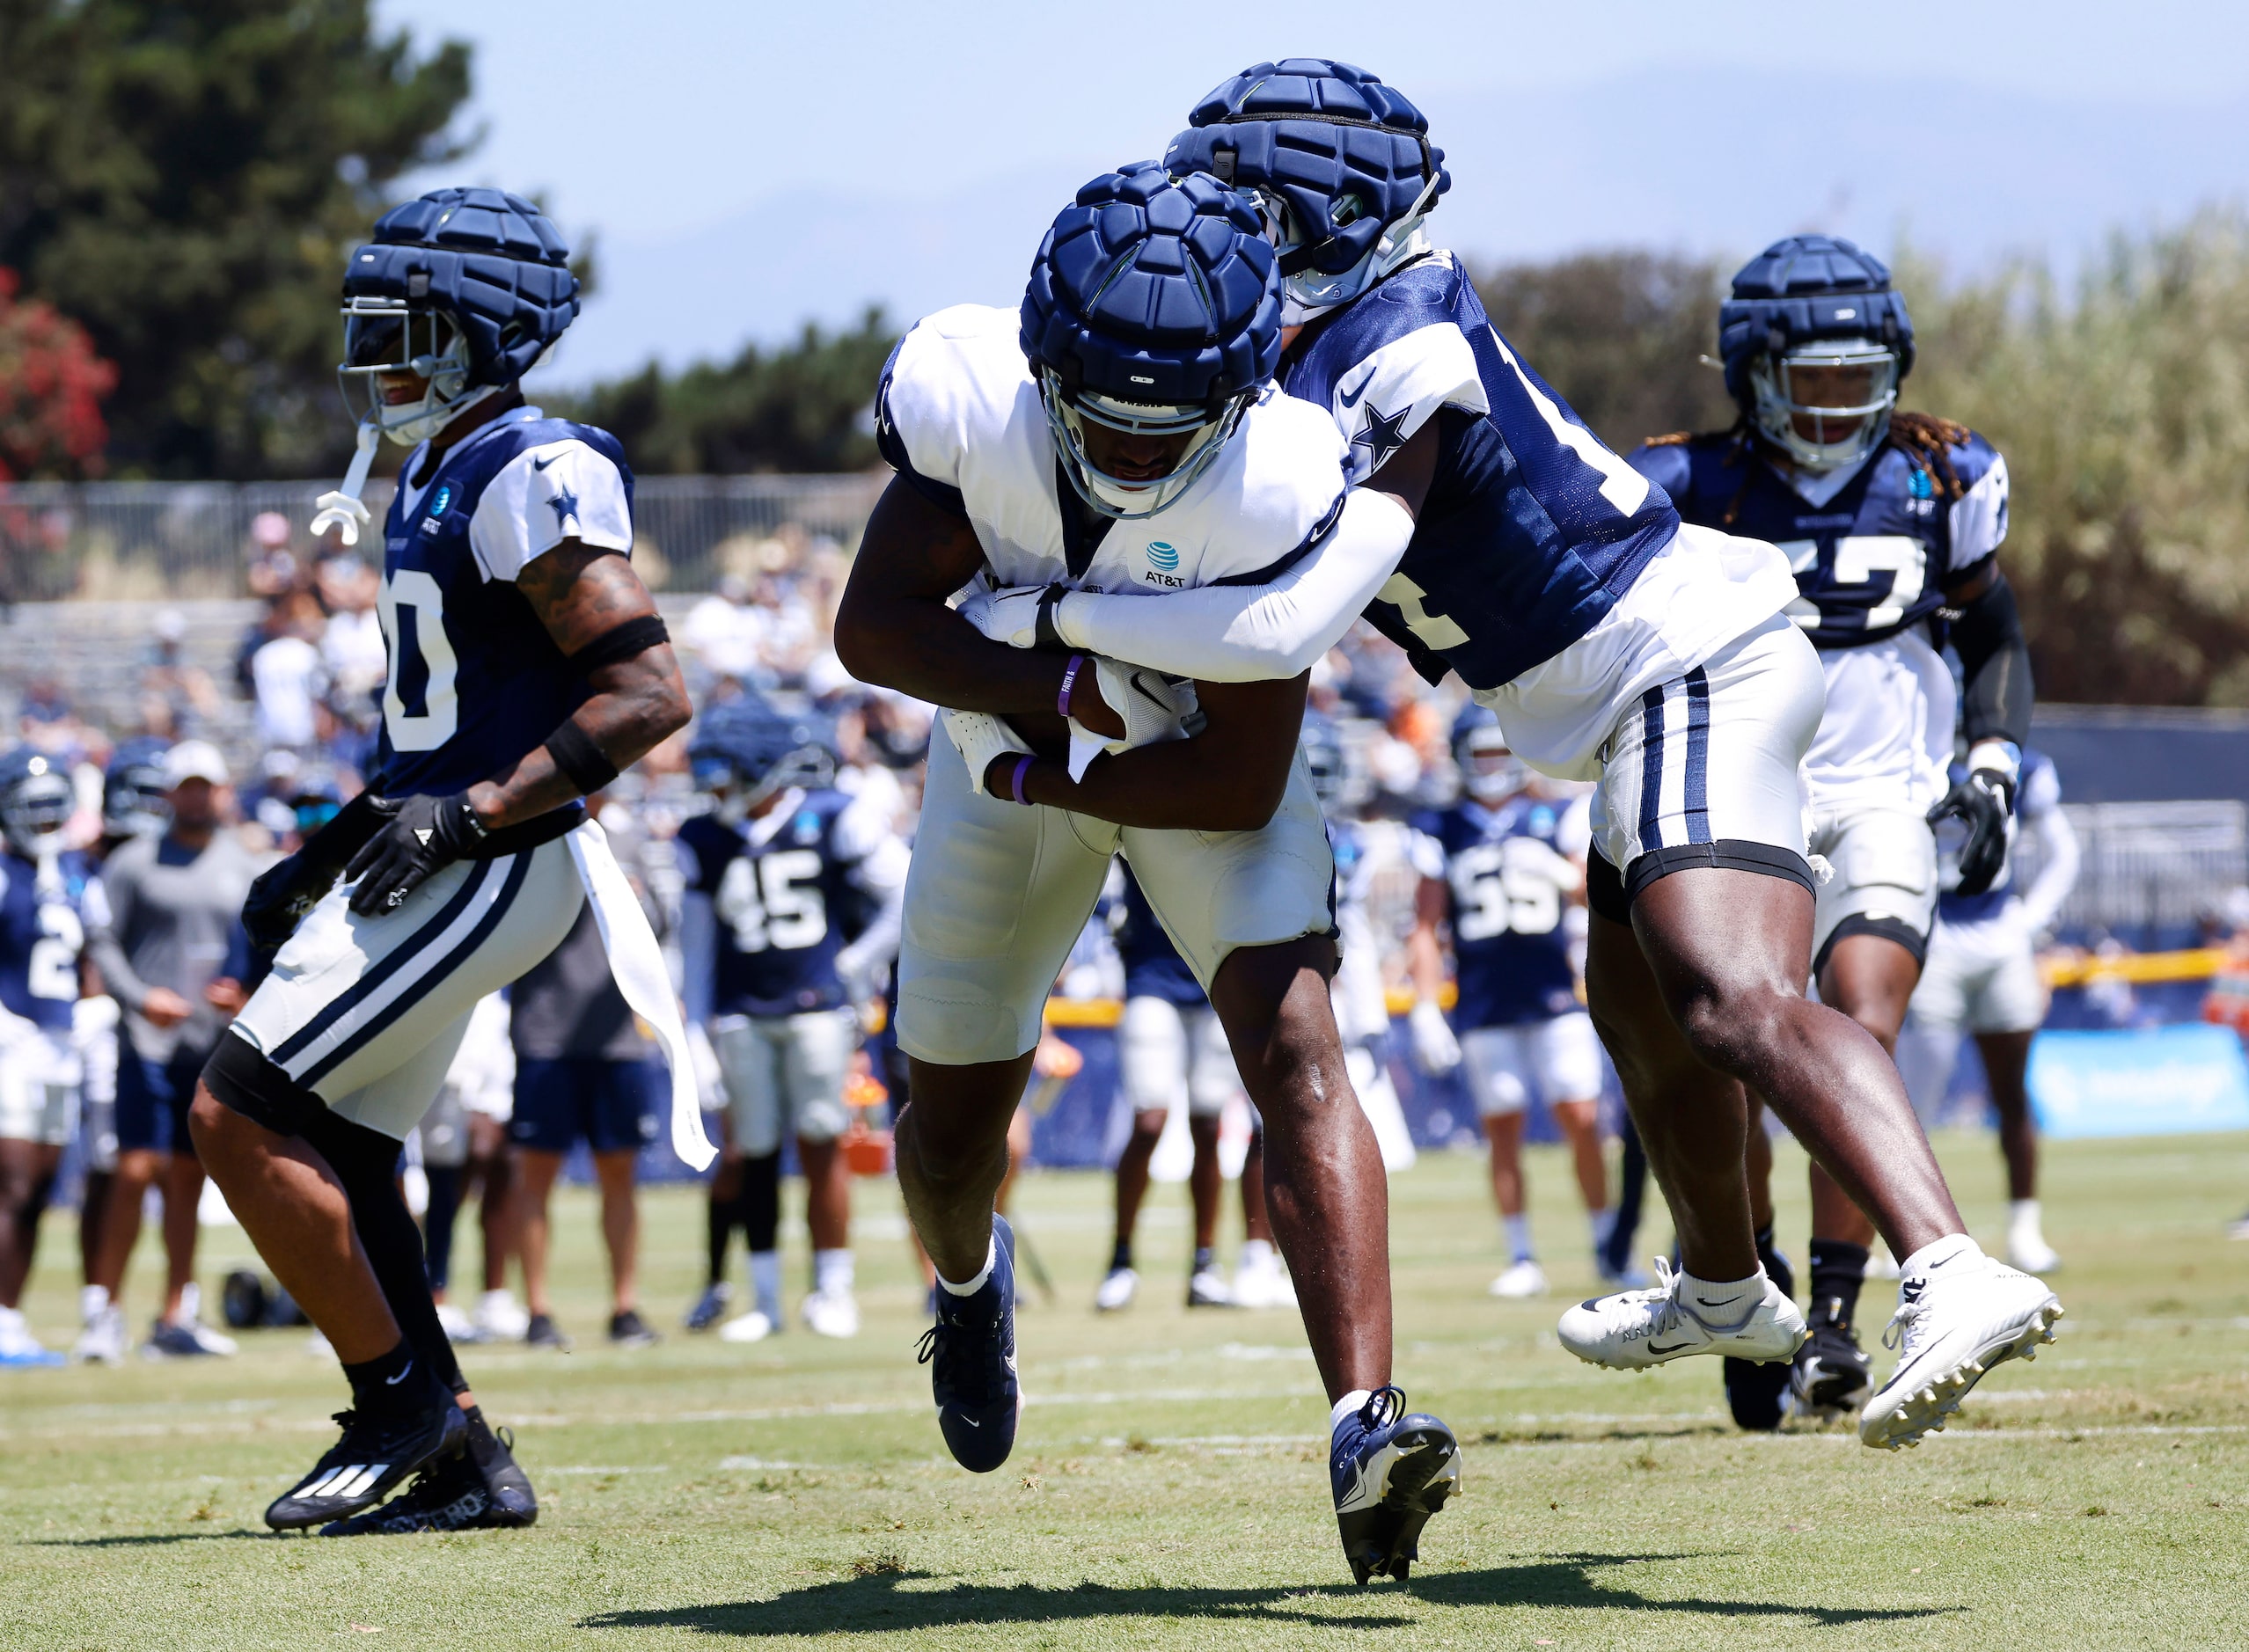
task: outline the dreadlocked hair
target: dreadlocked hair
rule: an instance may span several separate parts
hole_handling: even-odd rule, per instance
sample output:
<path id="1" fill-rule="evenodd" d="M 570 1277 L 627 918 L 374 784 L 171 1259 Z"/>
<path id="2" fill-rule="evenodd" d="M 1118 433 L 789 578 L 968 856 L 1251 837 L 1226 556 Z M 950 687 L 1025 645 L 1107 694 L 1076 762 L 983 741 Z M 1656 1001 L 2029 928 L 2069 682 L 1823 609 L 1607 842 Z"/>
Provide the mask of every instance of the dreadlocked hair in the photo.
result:
<path id="1" fill-rule="evenodd" d="M 1740 463 L 1751 452 L 1754 434 L 1747 413 L 1744 411 L 1726 430 L 1704 433 L 1681 431 L 1652 437 L 1644 444 L 1649 448 L 1682 446 L 1698 441 L 1722 440 L 1729 443 L 1720 463 L 1728 468 Z M 1728 502 L 1721 518 L 1721 526 L 1730 528 L 1735 523 L 1742 499 L 1755 471 L 1745 468 L 1742 482 Z"/>
<path id="2" fill-rule="evenodd" d="M 1919 467 L 1930 472 L 1938 480 L 1946 498 L 1957 501 L 1964 493 L 1949 456 L 1948 449 L 1965 446 L 1972 433 L 1967 426 L 1928 413 L 1899 411 L 1892 413 L 1885 445 L 1898 450 Z"/>

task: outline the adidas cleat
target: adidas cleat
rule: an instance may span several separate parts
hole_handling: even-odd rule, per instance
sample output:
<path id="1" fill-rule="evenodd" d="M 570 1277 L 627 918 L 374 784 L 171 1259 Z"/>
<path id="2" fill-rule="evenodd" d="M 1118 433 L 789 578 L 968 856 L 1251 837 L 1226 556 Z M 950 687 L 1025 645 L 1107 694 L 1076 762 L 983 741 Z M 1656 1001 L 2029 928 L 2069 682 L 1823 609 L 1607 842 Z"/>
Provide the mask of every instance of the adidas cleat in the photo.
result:
<path id="1" fill-rule="evenodd" d="M 422 1532 L 529 1526 L 537 1521 L 537 1501 L 528 1480 L 512 1457 L 512 1432 L 490 1429 L 477 1408 L 467 1413 L 469 1430 L 467 1447 L 456 1457 L 437 1458 L 426 1465 L 406 1492 L 387 1504 L 322 1527 L 321 1536 L 401 1535 Z"/>
<path id="2" fill-rule="evenodd" d="M 1759 1363 L 1729 1356 L 1722 1360 L 1722 1381 L 1730 1412 L 1738 1427 L 1749 1431 L 1777 1430 L 1787 1413 L 1787 1400 L 1793 1366 L 1777 1362 Z M 1767 1275 L 1783 1296 L 1793 1299 L 1794 1273 L 1785 1255 L 1769 1241 L 1759 1244 L 1759 1257 Z"/>
<path id="3" fill-rule="evenodd" d="M 1763 1297 L 1741 1321 L 1731 1327 L 1708 1325 L 1681 1300 L 1681 1275 L 1674 1272 L 1667 1258 L 1655 1258 L 1658 1284 L 1645 1290 L 1625 1291 L 1581 1302 L 1563 1313 L 1557 1330 L 1562 1345 L 1582 1360 L 1614 1370 L 1641 1370 L 1694 1354 L 1718 1354 L 1755 1362 L 1788 1361 L 1805 1338 L 1805 1322 L 1792 1301 L 1768 1277 L 1762 1279 Z"/>
<path id="4" fill-rule="evenodd" d="M 2052 1326 L 2064 1312 L 2057 1297 L 2039 1280 L 1994 1261 L 1963 1236 L 1951 1253 L 1901 1278 L 1899 1307 L 1884 1334 L 1885 1346 L 1899 1349 L 1899 1365 L 1860 1414 L 1860 1435 L 1864 1446 L 1891 1450 L 1916 1444 L 1926 1433 L 1940 1429 L 1988 1371 L 2012 1357 L 2033 1359 L 2038 1345 L 2053 1341 Z"/>
<path id="5" fill-rule="evenodd" d="M 1789 1370 L 1787 1409 L 1791 1415 L 1829 1422 L 1864 1407 L 1871 1393 L 1871 1361 L 1860 1346 L 1854 1328 L 1823 1317 L 1813 1321 L 1807 1339 Z"/>
<path id="6" fill-rule="evenodd" d="M 1461 1465 L 1457 1441 L 1447 1424 L 1427 1414 L 1405 1414 L 1403 1391 L 1388 1385 L 1374 1392 L 1359 1411 L 1346 1417 L 1333 1433 L 1330 1458 L 1331 1483 L 1340 1536 L 1356 1581 L 1362 1587 L 1374 1575 L 1387 1575 L 1403 1583 L 1418 1553 L 1418 1539 L 1426 1523 L 1460 1488 Z"/>
<path id="7" fill-rule="evenodd" d="M 930 1366 L 941 1431 L 956 1462 L 974 1473 L 992 1473 L 1006 1462 L 1015 1442 L 1022 1401 L 1015 1359 L 1014 1234 L 1005 1217 L 993 1215 L 993 1264 L 988 1276 L 978 1291 L 964 1297 L 938 1287 L 935 1322 L 919 1342 L 918 1360 Z"/>
<path id="8" fill-rule="evenodd" d="M 266 1511 L 267 1524 L 276 1530 L 294 1530 L 340 1521 L 378 1503 L 409 1476 L 434 1459 L 458 1455 L 465 1443 L 470 1425 L 460 1409 L 448 1396 L 425 1410 L 392 1416 L 373 1417 L 352 1409 L 334 1414 L 343 1430 L 341 1438 L 292 1490 L 275 1501 Z"/>

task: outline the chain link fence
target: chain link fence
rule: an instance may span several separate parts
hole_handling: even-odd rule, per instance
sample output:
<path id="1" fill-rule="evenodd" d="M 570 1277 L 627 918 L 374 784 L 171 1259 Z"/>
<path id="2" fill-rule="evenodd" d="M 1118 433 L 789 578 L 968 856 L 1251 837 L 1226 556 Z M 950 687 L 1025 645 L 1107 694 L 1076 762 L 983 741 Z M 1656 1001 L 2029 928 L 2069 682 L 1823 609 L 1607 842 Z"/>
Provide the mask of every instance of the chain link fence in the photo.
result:
<path id="1" fill-rule="evenodd" d="M 2082 856 L 2079 875 L 2057 918 L 2058 930 L 2078 937 L 2105 932 L 2136 947 L 2186 944 L 2200 922 L 2218 911 L 2226 894 L 2249 881 L 2249 807 L 2235 798 L 2196 800 L 2064 804 L 2062 811 L 2077 835 Z M 2017 840 L 2016 887 L 2026 888 L 2037 874 L 2040 859 L 2035 834 L 2025 832 Z"/>

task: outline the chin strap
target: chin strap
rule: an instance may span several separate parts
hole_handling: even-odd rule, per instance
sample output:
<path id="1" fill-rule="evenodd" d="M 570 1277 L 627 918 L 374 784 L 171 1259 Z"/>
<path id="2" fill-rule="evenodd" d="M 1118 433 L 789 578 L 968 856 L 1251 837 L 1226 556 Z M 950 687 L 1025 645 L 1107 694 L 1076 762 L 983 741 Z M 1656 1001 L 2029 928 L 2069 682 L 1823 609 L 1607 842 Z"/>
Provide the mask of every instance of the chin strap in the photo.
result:
<path id="1" fill-rule="evenodd" d="M 357 426 L 355 453 L 340 488 L 319 496 L 309 529 L 315 539 L 333 527 L 343 547 L 356 545 L 361 527 L 371 521 L 370 513 L 359 498 L 382 434 L 377 420 L 370 416 Z"/>

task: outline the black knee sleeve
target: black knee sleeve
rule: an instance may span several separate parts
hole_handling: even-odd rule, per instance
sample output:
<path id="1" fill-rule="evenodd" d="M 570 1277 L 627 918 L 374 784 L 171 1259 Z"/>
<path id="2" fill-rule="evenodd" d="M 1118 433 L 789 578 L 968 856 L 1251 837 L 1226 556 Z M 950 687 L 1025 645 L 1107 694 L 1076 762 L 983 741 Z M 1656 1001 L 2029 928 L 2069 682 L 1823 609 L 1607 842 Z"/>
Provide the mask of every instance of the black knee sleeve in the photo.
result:
<path id="1" fill-rule="evenodd" d="M 450 1259 L 465 1172 L 461 1166 L 424 1166 L 429 1194 L 422 1226 L 428 1278 L 432 1291 L 446 1289 L 449 1280 Z"/>
<path id="2" fill-rule="evenodd" d="M 740 1206 L 749 1250 L 754 1254 L 777 1249 L 780 1217 L 780 1153 L 777 1151 L 770 1155 L 744 1159 Z"/>
<path id="3" fill-rule="evenodd" d="M 1857 935 L 1872 935 L 1892 941 L 1912 956 L 1917 970 L 1925 965 L 1928 935 L 1902 919 L 1856 913 L 1842 917 L 1820 947 L 1813 963 L 1813 976 L 1815 981 L 1823 974 L 1836 946 L 1844 939 Z"/>
<path id="4" fill-rule="evenodd" d="M 338 1117 L 323 1108 L 321 1116 L 298 1133 L 326 1159 L 347 1194 L 359 1240 L 386 1301 L 405 1337 L 450 1389 L 458 1393 L 466 1386 L 450 1341 L 439 1321 L 430 1290 L 421 1234 L 396 1185 L 400 1143 L 377 1131 Z"/>

